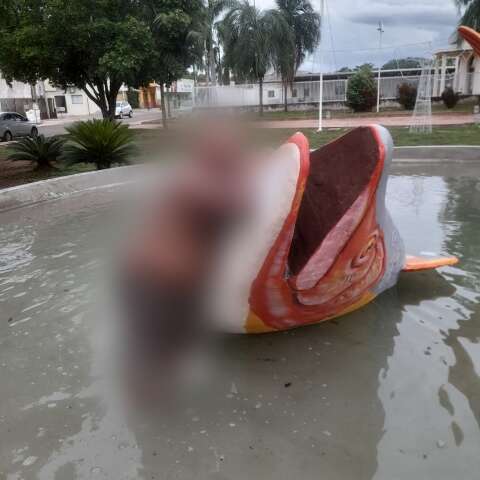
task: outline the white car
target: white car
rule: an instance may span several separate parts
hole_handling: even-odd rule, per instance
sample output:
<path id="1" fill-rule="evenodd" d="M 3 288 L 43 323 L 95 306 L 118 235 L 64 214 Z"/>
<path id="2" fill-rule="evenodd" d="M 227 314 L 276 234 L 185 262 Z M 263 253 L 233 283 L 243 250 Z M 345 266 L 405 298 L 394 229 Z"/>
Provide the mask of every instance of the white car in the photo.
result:
<path id="1" fill-rule="evenodd" d="M 118 101 L 120 102 L 116 102 L 116 106 L 115 115 L 116 118 L 121 118 L 125 116 L 132 118 L 133 114 L 133 110 L 130 104 L 126 101 Z"/>

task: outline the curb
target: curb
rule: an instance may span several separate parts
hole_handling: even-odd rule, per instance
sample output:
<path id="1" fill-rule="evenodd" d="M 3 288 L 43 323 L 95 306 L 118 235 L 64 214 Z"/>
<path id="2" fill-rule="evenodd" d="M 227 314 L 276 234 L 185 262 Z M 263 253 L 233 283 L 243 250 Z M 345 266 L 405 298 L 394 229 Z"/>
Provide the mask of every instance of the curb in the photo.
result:
<path id="1" fill-rule="evenodd" d="M 416 160 L 420 161 L 424 160 L 449 161 L 480 161 L 480 146 L 451 145 L 435 146 L 430 146 L 409 146 L 395 147 L 393 156 L 395 160 L 402 160 L 411 161 Z"/>
<path id="2" fill-rule="evenodd" d="M 99 171 L 87 172 L 30 183 L 0 190 L 0 212 L 34 204 L 45 201 L 57 199 L 77 193 L 116 186 L 132 182 L 144 172 L 145 165 L 134 165 L 132 166 L 117 167 Z M 393 154 L 393 163 L 414 163 L 418 164 L 437 163 L 443 163 L 480 162 L 480 146 L 419 146 L 395 147 Z"/>
<path id="3" fill-rule="evenodd" d="M 140 172 L 141 165 L 118 167 L 98 171 L 87 172 L 30 183 L 0 190 L 0 212 L 30 205 L 45 201 L 57 199 L 77 193 L 116 186 L 128 183 L 135 180 L 137 172 Z"/>

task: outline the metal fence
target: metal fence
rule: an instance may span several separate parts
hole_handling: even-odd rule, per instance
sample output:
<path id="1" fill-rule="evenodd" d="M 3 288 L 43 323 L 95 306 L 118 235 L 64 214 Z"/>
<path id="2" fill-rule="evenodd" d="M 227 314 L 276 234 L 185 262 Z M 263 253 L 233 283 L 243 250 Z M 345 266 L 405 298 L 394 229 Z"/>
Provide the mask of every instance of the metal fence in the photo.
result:
<path id="1" fill-rule="evenodd" d="M 194 88 L 194 106 L 199 107 L 213 107 L 217 106 L 234 107 L 253 107 L 259 105 L 259 84 L 242 84 L 227 86 L 202 86 Z M 287 104 L 289 105 L 319 103 L 319 91 L 320 81 L 311 81 L 295 82 L 287 88 Z M 398 95 L 398 87 L 405 82 L 417 86 L 421 75 L 407 76 L 384 77 L 380 78 L 380 98 L 384 101 L 395 100 Z M 348 79 L 323 80 L 323 103 L 345 104 L 348 85 Z M 263 86 L 263 103 L 266 107 L 285 104 L 284 96 L 285 90 L 281 82 L 266 82 Z M 453 85 L 455 74 L 448 74 L 445 79 L 445 87 Z M 435 91 L 433 83 L 440 82 L 440 78 L 434 78 L 432 74 L 432 91 Z"/>

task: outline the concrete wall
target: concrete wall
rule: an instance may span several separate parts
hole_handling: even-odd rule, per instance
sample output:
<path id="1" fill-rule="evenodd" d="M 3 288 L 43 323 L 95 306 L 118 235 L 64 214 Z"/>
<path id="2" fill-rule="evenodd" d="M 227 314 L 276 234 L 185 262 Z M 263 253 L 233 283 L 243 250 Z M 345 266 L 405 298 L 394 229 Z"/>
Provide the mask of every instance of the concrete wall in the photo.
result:
<path id="1" fill-rule="evenodd" d="M 480 57 L 477 56 L 474 61 L 474 70 L 472 82 L 472 94 L 476 95 L 480 95 Z"/>
<path id="2" fill-rule="evenodd" d="M 5 79 L 0 76 L 0 98 L 7 98 L 11 99 L 18 98 L 32 98 L 30 85 L 21 82 L 13 81 L 11 88 L 7 83 Z"/>
<path id="3" fill-rule="evenodd" d="M 94 113 L 101 111 L 96 104 L 91 100 L 87 96 L 83 91 L 77 89 L 72 94 L 69 88 L 65 96 L 66 97 L 67 113 L 69 115 L 86 115 Z M 82 102 L 81 104 L 77 103 L 73 103 L 75 98 L 77 99 L 81 98 Z"/>
<path id="4" fill-rule="evenodd" d="M 10 87 L 4 78 L 2 78 L 0 74 L 0 111 L 15 111 L 24 114 L 27 109 L 31 108 L 32 104 L 32 97 L 30 85 L 20 82 L 14 81 Z"/>

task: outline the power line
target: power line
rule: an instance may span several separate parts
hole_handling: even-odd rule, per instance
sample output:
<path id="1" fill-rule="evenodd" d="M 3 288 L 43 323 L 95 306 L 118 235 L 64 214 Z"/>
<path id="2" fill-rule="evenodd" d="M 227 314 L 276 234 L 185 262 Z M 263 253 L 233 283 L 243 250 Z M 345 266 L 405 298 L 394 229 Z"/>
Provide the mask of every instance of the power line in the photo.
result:
<path id="1" fill-rule="evenodd" d="M 438 45 L 448 43 L 448 40 L 444 41 L 435 41 L 437 42 L 427 41 L 414 43 L 395 45 L 386 46 L 382 46 L 382 50 L 395 50 L 406 47 L 420 46 L 433 47 L 433 45 Z M 323 53 L 354 53 L 374 51 L 378 51 L 378 47 L 374 48 L 352 49 L 343 49 L 337 50 L 339 49 L 329 50 L 323 50 Z"/>

